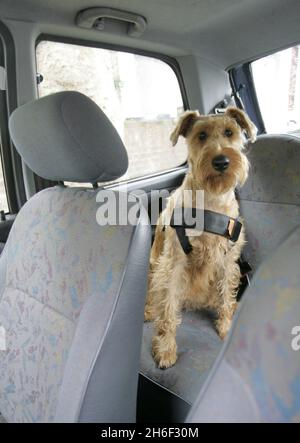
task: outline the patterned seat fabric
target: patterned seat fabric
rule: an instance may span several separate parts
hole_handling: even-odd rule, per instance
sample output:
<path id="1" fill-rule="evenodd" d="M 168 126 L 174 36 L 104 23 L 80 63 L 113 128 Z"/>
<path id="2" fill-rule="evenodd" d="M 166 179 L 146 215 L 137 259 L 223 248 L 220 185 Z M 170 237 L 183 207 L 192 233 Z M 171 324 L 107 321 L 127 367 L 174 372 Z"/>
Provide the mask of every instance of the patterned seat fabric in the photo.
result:
<path id="1" fill-rule="evenodd" d="M 259 264 L 270 255 L 271 251 L 279 245 L 299 223 L 300 219 L 300 139 L 292 136 L 282 135 L 262 135 L 254 144 L 250 145 L 248 155 L 251 165 L 249 177 L 245 185 L 239 192 L 241 213 L 245 221 L 248 242 L 244 250 L 244 256 L 256 271 Z M 183 313 L 183 323 L 177 330 L 177 340 L 179 344 L 179 359 L 173 368 L 163 371 L 156 368 L 150 351 L 152 333 L 152 325 L 145 324 L 142 351 L 141 372 L 162 386 L 177 394 L 191 404 L 196 396 L 215 360 L 222 345 L 215 332 L 211 318 L 204 313 Z"/>
<path id="2" fill-rule="evenodd" d="M 5 330 L 6 348 L 0 351 L 0 412 L 7 422 L 134 422 L 136 417 L 136 401 L 144 303 L 146 291 L 151 231 L 145 211 L 139 211 L 136 225 L 98 225 L 97 212 L 106 199 L 97 199 L 98 191 L 57 186 L 45 190 L 32 197 L 20 211 L 15 221 L 0 260 L 0 325 Z M 95 182 L 99 180 L 113 180 L 125 172 L 128 164 L 127 153 L 119 136 L 105 115 L 90 99 L 76 92 L 61 92 L 21 106 L 10 116 L 10 129 L 13 142 L 26 163 L 37 173 L 48 179 L 62 181 Z M 116 203 L 116 222 L 121 194 L 117 192 L 110 196 Z"/>
<path id="3" fill-rule="evenodd" d="M 0 352 L 0 410 L 4 417 L 13 422 L 49 422 L 55 419 L 59 390 L 62 383 L 66 363 L 80 314 L 85 303 L 90 297 L 97 296 L 97 303 L 102 304 L 102 315 L 96 320 L 106 325 L 110 311 L 116 300 L 123 270 L 125 265 L 132 234 L 133 226 L 108 226 L 101 229 L 96 221 L 96 211 L 98 207 L 94 191 L 57 187 L 48 189 L 36 195 L 24 206 L 14 224 L 0 264 L 6 264 L 1 281 L 0 308 L 0 323 L 6 330 L 6 352 Z"/>
<path id="4" fill-rule="evenodd" d="M 229 338 L 208 379 L 187 418 L 187 422 L 300 422 L 300 358 L 299 354 L 300 332 L 300 299 L 299 295 L 300 281 L 299 267 L 300 255 L 300 228 L 298 228 L 259 269 L 241 305 Z"/>

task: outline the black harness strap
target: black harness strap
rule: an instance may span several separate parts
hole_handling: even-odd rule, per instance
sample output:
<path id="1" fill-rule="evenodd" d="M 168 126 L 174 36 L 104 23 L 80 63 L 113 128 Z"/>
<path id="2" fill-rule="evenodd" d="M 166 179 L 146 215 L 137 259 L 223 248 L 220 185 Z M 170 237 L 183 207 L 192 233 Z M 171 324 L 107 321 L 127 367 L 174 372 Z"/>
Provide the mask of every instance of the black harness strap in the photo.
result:
<path id="1" fill-rule="evenodd" d="M 244 292 L 249 285 L 250 287 L 250 274 L 252 270 L 252 268 L 248 261 L 246 261 L 243 255 L 243 253 L 238 261 L 238 263 L 240 268 L 241 276 L 240 284 L 239 289 L 237 295 L 237 301 L 241 301 L 240 300 Z M 240 202 L 240 198 L 239 194 L 238 189 L 235 189 L 235 193 L 236 199 L 239 203 Z"/>
<path id="2" fill-rule="evenodd" d="M 192 252 L 193 248 L 185 231 L 187 229 L 194 229 L 198 227 L 197 224 L 203 221 L 203 225 L 200 230 L 222 236 L 234 242 L 238 240 L 242 227 L 241 221 L 222 214 L 207 210 L 201 210 L 194 208 L 175 208 L 171 217 L 170 226 L 176 230 L 177 236 L 184 252 L 187 255 Z M 242 257 L 238 261 L 241 273 L 241 279 L 237 295 L 237 301 L 240 300 L 245 290 L 250 284 L 249 273 L 252 269 L 248 262 L 244 261 Z M 189 223 L 185 221 L 190 219 L 185 216 L 185 211 L 189 211 L 188 214 L 192 216 L 193 221 Z M 178 219 L 180 222 L 176 223 Z"/>
<path id="3" fill-rule="evenodd" d="M 183 250 L 187 256 L 189 254 L 192 252 L 193 248 L 190 242 L 188 237 L 185 232 L 185 228 L 182 226 L 178 226 L 176 227 L 175 227 L 177 235 L 178 238 Z M 175 226 L 170 225 L 173 227 Z"/>
<path id="4" fill-rule="evenodd" d="M 234 242 L 238 240 L 241 231 L 242 225 L 239 219 L 235 219 L 223 214 L 208 210 L 202 210 L 194 208 L 175 208 L 171 217 L 170 226 L 175 229 L 179 240 L 185 254 L 191 253 L 193 248 L 185 231 L 185 229 L 196 229 L 197 222 L 203 221 L 203 225 L 200 230 L 222 236 Z M 185 211 L 189 211 L 189 215 L 191 215 L 193 220 L 189 223 L 185 220 L 189 219 L 185 215 Z M 180 219 L 180 223 L 176 222 Z"/>
<path id="5" fill-rule="evenodd" d="M 249 285 L 250 287 L 250 279 L 249 274 L 252 270 L 252 268 L 248 262 L 244 260 L 242 256 L 241 257 L 238 261 L 238 264 L 240 268 L 241 275 L 240 284 L 238 290 L 236 299 L 238 300 L 239 302 L 244 292 Z"/>

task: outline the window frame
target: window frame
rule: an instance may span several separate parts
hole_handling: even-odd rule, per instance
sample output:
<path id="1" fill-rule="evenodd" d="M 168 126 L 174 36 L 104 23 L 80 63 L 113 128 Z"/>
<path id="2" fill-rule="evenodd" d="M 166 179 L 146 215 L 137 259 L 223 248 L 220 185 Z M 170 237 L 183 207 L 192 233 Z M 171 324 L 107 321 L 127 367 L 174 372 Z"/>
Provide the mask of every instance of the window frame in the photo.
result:
<path id="1" fill-rule="evenodd" d="M 37 72 L 37 65 L 36 52 L 38 44 L 44 41 L 56 42 L 80 46 L 97 48 L 129 53 L 143 56 L 157 59 L 167 64 L 173 71 L 177 79 L 182 99 L 183 107 L 184 110 L 189 109 L 189 104 L 185 86 L 181 70 L 177 60 L 167 55 L 135 48 L 114 44 L 99 42 L 91 40 L 85 40 L 78 38 L 61 36 L 45 33 L 41 33 L 37 38 L 35 44 L 35 58 L 36 74 Z M 175 167 L 160 171 L 157 171 L 150 174 L 146 174 L 136 177 L 130 179 L 120 180 L 114 183 L 106 185 L 104 184 L 105 188 L 107 186 L 123 185 L 126 183 L 130 183 L 141 180 L 150 178 L 169 173 L 181 168 L 186 167 L 187 163 L 187 158 L 183 163 Z M 36 81 L 37 95 L 38 97 L 38 85 Z"/>
<path id="2" fill-rule="evenodd" d="M 228 71 L 231 87 L 235 98 L 237 95 L 236 102 L 239 108 L 243 108 L 247 113 L 256 126 L 258 130 L 258 136 L 266 133 L 265 125 L 264 122 L 259 105 L 252 73 L 251 66 L 252 60 L 247 62 L 233 67 Z"/>
<path id="3" fill-rule="evenodd" d="M 17 93 L 16 70 L 16 55 L 14 41 L 10 31 L 4 23 L 0 20 L 0 42 L 3 52 L 1 62 L 4 66 L 6 71 L 6 89 L 3 94 L 4 100 L 1 118 L 1 130 L 2 134 L 1 153 L 2 166 L 4 182 L 7 199 L 9 214 L 16 214 L 26 201 L 26 195 L 23 177 L 22 159 L 14 147 L 11 141 L 8 126 L 8 121 L 11 114 L 17 107 Z"/>
<path id="4" fill-rule="evenodd" d="M 258 130 L 258 135 L 267 134 L 264 121 L 259 104 L 254 80 L 252 70 L 252 64 L 256 61 L 280 52 L 300 45 L 300 41 L 298 41 L 283 46 L 279 48 L 269 51 L 263 53 L 258 56 L 255 56 L 247 60 L 242 63 L 237 63 L 228 68 L 228 72 L 234 96 L 237 92 L 241 99 L 243 99 L 242 95 L 238 85 L 239 81 L 237 79 L 237 70 L 244 70 L 244 75 L 243 79 L 246 80 L 241 90 L 245 89 L 253 103 L 253 105 L 249 107 L 245 106 L 245 111 L 248 112 L 254 116 L 254 120 L 257 124 Z"/>

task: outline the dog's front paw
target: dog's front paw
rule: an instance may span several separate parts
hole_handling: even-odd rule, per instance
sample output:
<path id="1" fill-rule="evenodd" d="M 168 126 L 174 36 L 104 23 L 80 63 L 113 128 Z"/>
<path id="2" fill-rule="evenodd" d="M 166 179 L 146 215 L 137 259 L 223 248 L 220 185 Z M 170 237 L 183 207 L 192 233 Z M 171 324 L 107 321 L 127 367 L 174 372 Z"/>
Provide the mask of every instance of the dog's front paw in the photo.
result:
<path id="1" fill-rule="evenodd" d="M 176 342 L 173 338 L 168 340 L 166 337 L 154 336 L 152 342 L 152 354 L 155 361 L 159 369 L 166 369 L 172 366 L 176 363 L 177 357 L 177 347 Z"/>
<path id="2" fill-rule="evenodd" d="M 221 318 L 216 321 L 216 328 L 219 335 L 222 340 L 224 340 L 228 333 L 230 329 L 232 321 L 230 320 L 232 319 L 225 318 Z"/>

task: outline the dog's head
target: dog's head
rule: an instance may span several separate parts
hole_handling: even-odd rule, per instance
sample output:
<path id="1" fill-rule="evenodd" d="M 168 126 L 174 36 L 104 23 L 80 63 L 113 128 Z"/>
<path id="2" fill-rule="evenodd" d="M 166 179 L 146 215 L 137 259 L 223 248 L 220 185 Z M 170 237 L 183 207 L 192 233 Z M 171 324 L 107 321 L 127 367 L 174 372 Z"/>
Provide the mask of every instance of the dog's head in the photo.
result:
<path id="1" fill-rule="evenodd" d="M 215 194 L 222 194 L 239 185 L 243 185 L 248 175 L 249 163 L 243 151 L 245 140 L 245 136 L 254 142 L 256 138 L 257 129 L 246 114 L 246 113 L 235 107 L 229 107 L 224 114 L 218 115 L 201 115 L 196 111 L 186 111 L 180 118 L 175 129 L 171 135 L 171 140 L 174 146 L 177 142 L 179 136 L 181 135 L 186 138 L 188 149 L 188 158 L 193 178 L 202 190 Z"/>

